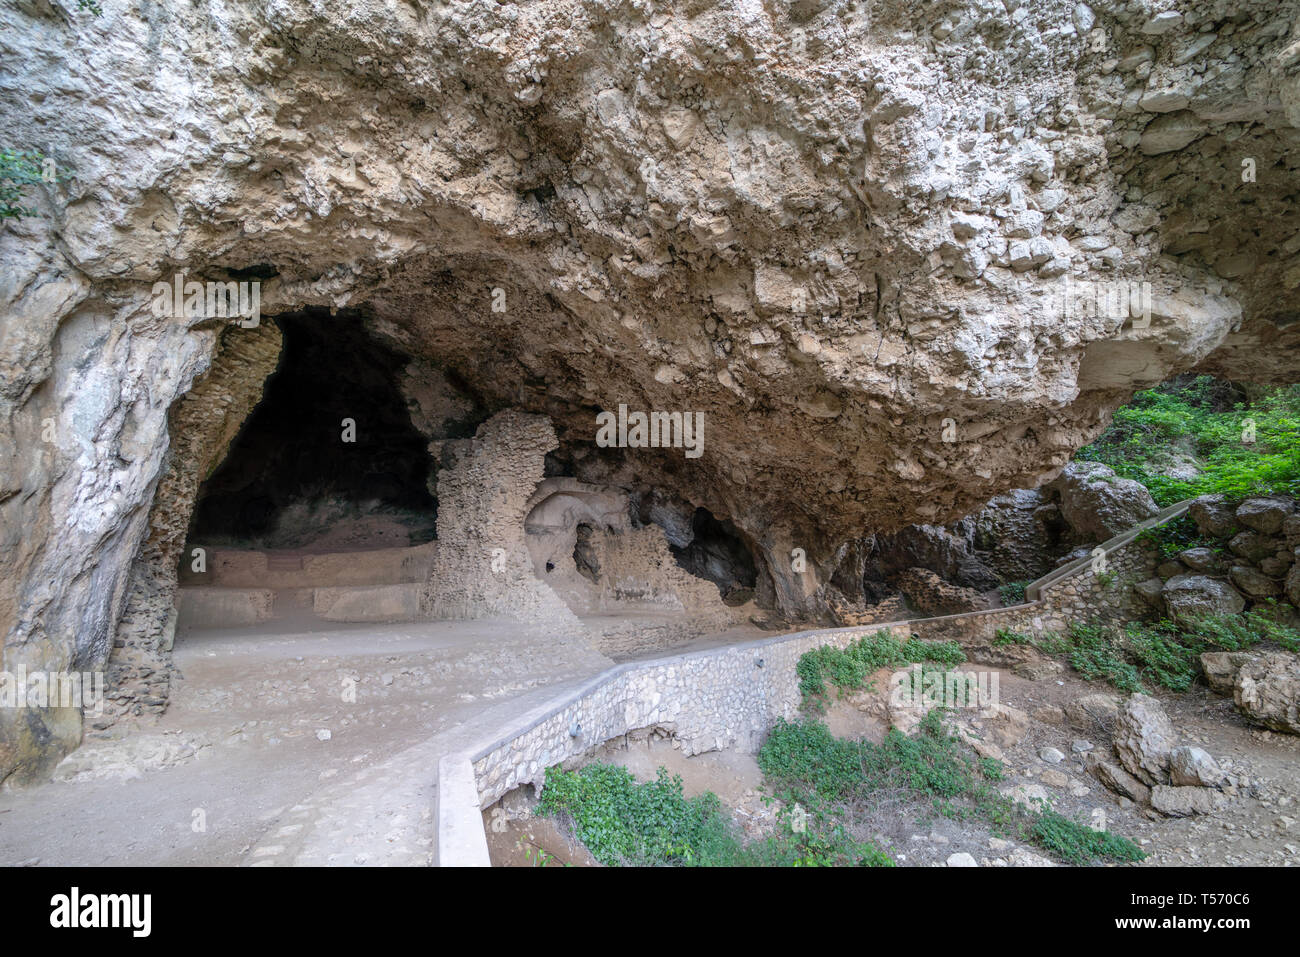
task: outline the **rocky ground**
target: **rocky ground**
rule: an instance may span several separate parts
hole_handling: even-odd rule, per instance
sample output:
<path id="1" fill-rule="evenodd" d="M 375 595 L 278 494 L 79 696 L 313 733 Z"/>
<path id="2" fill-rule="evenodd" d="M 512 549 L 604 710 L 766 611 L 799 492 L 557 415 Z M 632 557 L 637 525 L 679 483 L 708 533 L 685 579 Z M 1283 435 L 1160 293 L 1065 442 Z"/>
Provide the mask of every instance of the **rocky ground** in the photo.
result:
<path id="1" fill-rule="evenodd" d="M 1118 707 L 1124 697 L 1097 683 L 1083 681 L 1067 670 L 1040 668 L 1033 679 L 998 668 L 1000 708 L 957 713 L 956 727 L 1003 760 L 1007 775 L 1000 790 L 1019 801 L 1047 800 L 1061 814 L 1133 839 L 1148 856 L 1139 866 L 1300 866 L 1300 738 L 1261 729 L 1246 722 L 1231 700 L 1202 687 L 1184 695 L 1162 694 L 1156 699 L 1167 713 L 1179 743 L 1204 749 L 1233 781 L 1220 808 L 1209 814 L 1171 818 L 1109 790 L 1088 768 L 1098 760 L 1115 761 L 1111 742 L 1119 724 Z M 1054 866 L 1039 849 L 997 837 L 981 824 L 942 818 L 921 804 L 884 796 L 870 812 L 845 822 L 858 837 L 875 839 L 902 866 Z M 650 738 L 613 748 L 593 758 L 628 767 L 641 780 L 651 780 L 660 765 L 681 776 L 687 796 L 710 790 L 718 794 L 747 838 L 759 838 L 776 828 L 778 803 L 768 800 L 754 756 L 727 752 L 686 757 L 667 739 Z M 529 816 L 529 795 L 518 791 L 484 814 L 489 827 L 495 813 L 508 824 L 491 842 L 494 863 L 535 867 L 539 847 L 552 863 L 590 866 L 590 856 L 551 822 Z M 836 735 L 882 738 L 887 726 L 868 701 L 879 696 L 863 695 L 834 704 L 825 719 Z"/>

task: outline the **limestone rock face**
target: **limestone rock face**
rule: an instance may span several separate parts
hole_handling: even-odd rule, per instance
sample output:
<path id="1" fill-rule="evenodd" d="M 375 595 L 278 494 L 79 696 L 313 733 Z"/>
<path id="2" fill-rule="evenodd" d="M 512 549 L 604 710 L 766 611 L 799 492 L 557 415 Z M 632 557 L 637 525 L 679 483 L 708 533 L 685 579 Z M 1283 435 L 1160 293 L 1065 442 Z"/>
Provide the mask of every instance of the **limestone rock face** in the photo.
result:
<path id="1" fill-rule="evenodd" d="M 548 415 L 560 441 L 553 459 L 579 480 L 631 489 L 662 488 L 735 524 L 763 563 L 772 600 L 791 615 L 816 611 L 842 541 L 911 524 L 952 522 L 994 495 L 1048 481 L 1133 392 L 1193 367 L 1253 380 L 1293 380 L 1300 336 L 1286 296 L 1300 281 L 1291 230 L 1300 108 L 1294 3 L 1242 0 L 1230 32 L 1191 16 L 1130 52 L 1148 15 L 1143 4 L 1116 5 L 1081 29 L 1073 0 L 1049 0 L 1008 13 L 1001 4 L 920 8 L 909 0 L 795 5 L 735 0 L 665 9 L 634 3 L 396 4 L 374 0 L 260 0 L 220 6 L 106 4 L 102 15 L 39 0 L 0 7 L 0 33 L 13 70 L 0 80 L 0 146 L 42 149 L 62 175 L 24 196 L 37 211 L 0 232 L 0 608 L 7 666 L 54 669 L 107 656 L 169 445 L 167 412 L 209 368 L 223 321 L 155 314 L 153 283 L 258 278 L 263 320 L 300 307 L 357 307 L 386 338 L 473 386 L 485 409 Z M 596 448 L 595 413 L 619 408 L 703 413 L 703 454 L 688 459 L 681 448 Z M 1096 307 L 1113 281 L 1150 283 L 1136 314 Z M 792 549 L 807 553 L 808 572 L 790 572 Z M 1260 175 L 1243 182 L 1242 156 L 1253 158 Z"/>

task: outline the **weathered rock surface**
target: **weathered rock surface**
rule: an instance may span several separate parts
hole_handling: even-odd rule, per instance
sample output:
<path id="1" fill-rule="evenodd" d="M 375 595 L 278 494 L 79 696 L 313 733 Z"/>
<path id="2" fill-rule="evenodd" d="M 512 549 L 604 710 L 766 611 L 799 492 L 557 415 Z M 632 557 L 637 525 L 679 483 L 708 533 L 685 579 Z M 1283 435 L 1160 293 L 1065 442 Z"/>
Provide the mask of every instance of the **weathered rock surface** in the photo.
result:
<path id="1" fill-rule="evenodd" d="M 1271 729 L 1292 734 L 1300 734 L 1300 656 L 1286 652 L 1272 652 L 1258 655 L 1243 663 L 1237 672 L 1234 683 L 1234 699 L 1240 711 L 1252 721 Z"/>
<path id="2" fill-rule="evenodd" d="M 1119 700 L 1115 695 L 1107 693 L 1095 693 L 1080 697 L 1069 703 L 1065 709 L 1066 717 L 1073 726 L 1088 731 L 1095 726 L 1100 726 L 1107 731 L 1111 730 L 1119 715 Z"/>
<path id="3" fill-rule="evenodd" d="M 1225 501 L 1225 497 L 1221 494 L 1200 496 L 1189 505 L 1188 514 L 1193 520 L 1202 536 L 1217 538 L 1228 538 L 1241 528 L 1236 519 L 1235 509 Z"/>
<path id="4" fill-rule="evenodd" d="M 1120 706 L 1114 734 L 1114 745 L 1122 766 L 1149 786 L 1169 781 L 1169 757 L 1177 742 L 1173 726 L 1157 700 L 1145 694 L 1132 694 Z"/>
<path id="5" fill-rule="evenodd" d="M 1118 765 L 1112 762 L 1090 757 L 1087 763 L 1090 772 L 1108 789 L 1140 804 L 1149 804 L 1151 797 L 1150 788 Z"/>
<path id="6" fill-rule="evenodd" d="M 1183 745 L 1173 749 L 1169 756 L 1169 768 L 1171 784 L 1178 787 L 1218 787 L 1225 780 L 1225 774 L 1212 757 L 1205 751 L 1199 747 Z"/>
<path id="7" fill-rule="evenodd" d="M 1254 659 L 1255 654 L 1248 652 L 1222 652 L 1204 652 L 1200 657 L 1201 666 L 1207 682 L 1212 689 L 1221 694 L 1232 695 L 1235 687 L 1237 674 L 1243 665 Z"/>
<path id="8" fill-rule="evenodd" d="M 1246 527 L 1265 534 L 1271 535 L 1279 532 L 1285 519 L 1295 512 L 1294 502 L 1284 498 L 1260 498 L 1244 499 L 1236 510 L 1235 517 L 1240 524 Z"/>
<path id="9" fill-rule="evenodd" d="M 1159 510 L 1147 489 L 1135 480 L 1118 478 L 1109 467 L 1097 462 L 1079 461 L 1070 463 L 1051 486 L 1059 492 L 1061 513 L 1080 540 L 1095 542 L 1104 541 L 1155 515 Z"/>
<path id="10" fill-rule="evenodd" d="M 1170 817 L 1181 817 L 1210 814 L 1223 808 L 1228 804 L 1228 797 L 1218 790 L 1204 787 L 1180 787 L 1164 785 L 1157 785 L 1151 789 L 1150 801 L 1152 808 L 1160 813 Z"/>
<path id="11" fill-rule="evenodd" d="M 1240 613 L 1245 607 L 1245 600 L 1232 586 L 1219 580 L 1200 575 L 1181 575 L 1170 579 L 1165 583 L 1161 593 L 1167 612 L 1171 618 L 1180 621 L 1188 621 L 1199 617 Z"/>

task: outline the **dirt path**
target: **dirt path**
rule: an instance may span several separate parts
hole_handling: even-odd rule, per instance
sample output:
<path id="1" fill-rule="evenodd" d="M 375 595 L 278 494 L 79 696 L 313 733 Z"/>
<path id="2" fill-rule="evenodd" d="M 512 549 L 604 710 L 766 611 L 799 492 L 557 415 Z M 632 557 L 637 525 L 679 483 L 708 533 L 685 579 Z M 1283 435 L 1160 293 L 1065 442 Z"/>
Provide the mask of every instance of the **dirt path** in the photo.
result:
<path id="1" fill-rule="evenodd" d="M 501 719 L 513 708 L 532 706 L 611 664 L 579 642 L 542 634 L 516 622 L 486 621 L 361 626 L 279 623 L 255 633 L 218 630 L 195 632 L 177 642 L 176 661 L 184 677 L 173 684 L 173 704 L 159 722 L 107 740 L 91 740 L 61 766 L 54 784 L 0 794 L 0 864 L 101 865 L 421 864 L 432 859 L 432 781 L 437 759 L 469 724 Z"/>

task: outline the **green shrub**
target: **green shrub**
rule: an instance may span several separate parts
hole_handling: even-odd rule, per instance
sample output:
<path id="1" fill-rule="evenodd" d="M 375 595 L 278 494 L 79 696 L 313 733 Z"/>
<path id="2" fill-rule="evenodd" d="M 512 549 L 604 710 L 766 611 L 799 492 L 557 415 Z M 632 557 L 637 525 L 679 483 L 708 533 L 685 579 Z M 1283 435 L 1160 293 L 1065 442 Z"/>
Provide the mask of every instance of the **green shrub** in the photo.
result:
<path id="1" fill-rule="evenodd" d="M 692 799 L 683 796 L 681 779 L 659 767 L 655 781 L 640 783 L 624 768 L 606 764 L 593 764 L 569 773 L 557 767 L 547 769 L 544 789 L 536 809 L 537 815 L 560 818 L 597 861 L 608 866 L 894 866 L 888 855 L 872 843 L 855 841 L 843 827 L 821 814 L 809 815 L 800 831 L 793 828 L 791 807 L 784 808 L 781 829 L 762 840 L 744 844 L 716 795 L 709 792 Z"/>
<path id="2" fill-rule="evenodd" d="M 1125 643 L 1130 653 L 1137 659 L 1143 675 L 1151 677 L 1157 684 L 1175 691 L 1187 691 L 1197 676 L 1197 650 L 1181 641 L 1175 631 L 1165 623 L 1160 626 L 1148 626 L 1136 621 L 1125 625 Z"/>
<path id="3" fill-rule="evenodd" d="M 998 590 L 1003 605 L 1011 606 L 1024 603 L 1026 599 L 1026 589 L 1028 582 L 1019 581 L 1006 583 L 999 586 Z"/>
<path id="4" fill-rule="evenodd" d="M 1119 690 L 1130 692 L 1143 691 L 1136 669 L 1121 657 L 1114 638 L 1104 626 L 1072 622 L 1069 626 L 1069 639 L 1072 647 L 1069 653 L 1069 661 L 1072 667 L 1088 680 L 1106 680 Z"/>
<path id="5" fill-rule="evenodd" d="M 1132 862 L 1143 860 L 1146 855 L 1130 839 L 1105 831 L 1096 831 L 1084 824 L 1066 817 L 1048 806 L 1040 811 L 1029 830 L 1029 841 L 1070 864 L 1082 865 L 1101 860 Z"/>
<path id="6" fill-rule="evenodd" d="M 915 663 L 931 663 L 951 667 L 966 661 L 965 655 L 958 642 L 932 642 L 913 638 L 903 641 L 888 633 L 873 633 L 859 638 L 842 649 L 824 646 L 803 653 L 796 666 L 804 707 L 814 711 L 824 711 L 831 686 L 841 693 L 862 688 L 871 674 L 883 667 L 900 667 Z"/>
<path id="7" fill-rule="evenodd" d="M 815 810 L 819 820 L 834 817 L 853 805 L 873 806 L 882 792 L 895 792 L 929 803 L 935 812 L 953 818 L 981 817 L 996 831 L 1035 845 L 1069 863 L 1087 863 L 1097 860 L 1133 861 L 1145 856 L 1131 841 L 1112 834 L 1100 834 L 1047 808 L 1037 815 L 991 789 L 990 784 L 1004 779 L 1002 763 L 990 758 L 975 760 L 943 723 L 940 708 L 927 714 L 911 737 L 892 729 L 881 743 L 835 739 L 826 726 L 817 720 L 778 721 L 759 753 L 759 765 L 766 779 L 789 801 L 800 800 Z"/>
<path id="8" fill-rule="evenodd" d="M 24 191 L 29 186 L 41 183 L 44 157 L 35 151 L 0 150 L 0 220 L 36 215 L 36 210 L 31 207 L 20 205 Z"/>
<path id="9" fill-rule="evenodd" d="M 548 768 L 537 812 L 540 816 L 566 815 L 575 835 L 598 861 L 607 865 L 645 865 L 698 863 L 700 848 L 706 841 L 715 847 L 729 831 L 718 798 L 710 793 L 692 799 L 684 798 L 681 779 L 660 768 L 655 781 L 640 784 L 626 768 L 604 764 L 592 764 L 571 773 L 556 767 Z"/>
<path id="10" fill-rule="evenodd" d="M 1076 459 L 1103 462 L 1121 476 L 1142 482 L 1161 506 L 1200 494 L 1221 493 L 1232 499 L 1267 493 L 1298 494 L 1300 484 L 1300 387 L 1290 386 L 1270 391 L 1252 403 L 1240 402 L 1227 385 L 1204 375 L 1189 382 L 1180 380 L 1136 394 L 1128 405 L 1116 410 L 1111 424 L 1094 443 L 1077 452 Z M 1160 472 L 1179 450 L 1190 451 L 1198 461 L 1200 472 L 1194 479 L 1173 479 Z M 1243 441 L 1247 419 L 1255 424 L 1255 442 Z"/>

